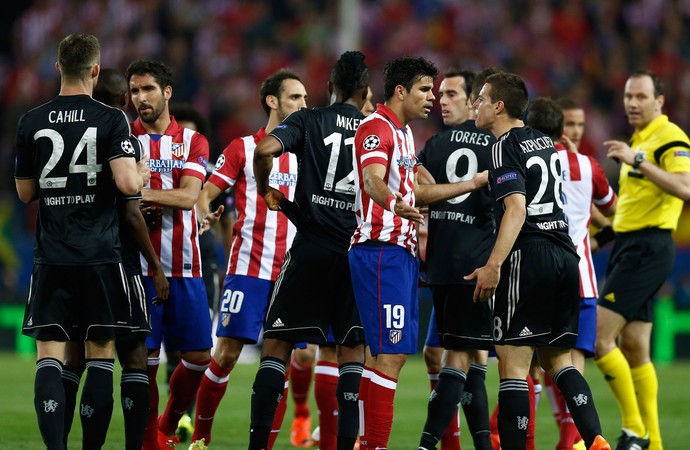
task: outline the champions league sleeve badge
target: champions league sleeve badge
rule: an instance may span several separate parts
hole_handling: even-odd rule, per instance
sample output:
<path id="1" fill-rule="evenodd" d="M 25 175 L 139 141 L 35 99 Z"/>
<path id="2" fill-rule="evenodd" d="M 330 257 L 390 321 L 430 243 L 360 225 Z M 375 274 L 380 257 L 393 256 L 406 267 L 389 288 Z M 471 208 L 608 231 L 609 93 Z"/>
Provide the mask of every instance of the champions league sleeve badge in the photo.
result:
<path id="1" fill-rule="evenodd" d="M 379 147 L 380 143 L 380 138 L 376 135 L 369 135 L 363 140 L 363 144 L 364 150 L 369 151 L 373 150 Z"/>

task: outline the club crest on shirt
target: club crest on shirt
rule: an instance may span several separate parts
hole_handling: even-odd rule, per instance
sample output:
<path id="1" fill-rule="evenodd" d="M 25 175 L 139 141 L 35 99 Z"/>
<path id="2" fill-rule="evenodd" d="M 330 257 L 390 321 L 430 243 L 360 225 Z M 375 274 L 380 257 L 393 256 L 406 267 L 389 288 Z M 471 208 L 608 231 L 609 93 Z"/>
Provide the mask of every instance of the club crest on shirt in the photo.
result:
<path id="1" fill-rule="evenodd" d="M 185 148 L 184 143 L 172 143 L 171 146 L 171 152 L 174 157 L 179 158 L 183 157 L 185 152 Z"/>
<path id="2" fill-rule="evenodd" d="M 389 339 L 392 344 L 396 344 L 401 341 L 402 337 L 402 330 L 390 330 L 389 333 Z"/>
<path id="3" fill-rule="evenodd" d="M 379 147 L 380 143 L 380 138 L 376 135 L 369 135 L 363 140 L 363 144 L 364 150 L 369 151 L 373 150 Z"/>
<path id="4" fill-rule="evenodd" d="M 404 169 L 407 171 L 413 171 L 416 163 L 416 158 L 414 157 L 405 156 L 397 160 L 397 163 L 399 167 Z"/>

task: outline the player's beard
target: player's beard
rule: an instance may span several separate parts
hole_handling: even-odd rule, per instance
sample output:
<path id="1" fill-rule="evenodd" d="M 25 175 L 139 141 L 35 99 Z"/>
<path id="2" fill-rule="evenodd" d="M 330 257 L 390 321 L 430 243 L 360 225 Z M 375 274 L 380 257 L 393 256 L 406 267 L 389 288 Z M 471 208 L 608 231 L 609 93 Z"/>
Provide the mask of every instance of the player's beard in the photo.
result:
<path id="1" fill-rule="evenodd" d="M 157 104 L 153 104 L 149 105 L 152 109 L 144 111 L 144 115 L 140 110 L 139 115 L 142 122 L 149 124 L 155 123 L 161 115 L 164 110 L 165 106 L 165 100 L 163 100 Z"/>

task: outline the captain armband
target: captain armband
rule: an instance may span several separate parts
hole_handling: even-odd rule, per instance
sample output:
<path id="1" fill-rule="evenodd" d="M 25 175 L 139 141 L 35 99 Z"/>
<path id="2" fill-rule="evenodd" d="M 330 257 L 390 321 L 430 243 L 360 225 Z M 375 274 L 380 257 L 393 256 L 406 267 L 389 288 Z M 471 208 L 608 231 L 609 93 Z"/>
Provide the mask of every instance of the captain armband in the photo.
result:
<path id="1" fill-rule="evenodd" d="M 601 248 L 616 238 L 616 235 L 611 225 L 607 225 L 599 230 L 598 232 L 593 235 L 593 237 L 597 242 L 600 248 Z"/>

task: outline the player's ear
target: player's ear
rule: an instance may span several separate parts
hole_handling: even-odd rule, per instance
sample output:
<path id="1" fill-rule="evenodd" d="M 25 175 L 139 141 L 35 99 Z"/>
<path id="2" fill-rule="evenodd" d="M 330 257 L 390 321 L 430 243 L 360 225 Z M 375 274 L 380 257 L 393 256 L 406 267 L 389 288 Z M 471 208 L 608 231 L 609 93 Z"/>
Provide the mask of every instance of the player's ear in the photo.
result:
<path id="1" fill-rule="evenodd" d="M 100 65 L 98 64 L 94 64 L 96 65 L 92 66 L 91 73 L 91 77 L 93 78 L 97 78 L 100 73 Z"/>
<path id="2" fill-rule="evenodd" d="M 266 103 L 269 107 L 271 109 L 278 109 L 278 100 L 276 96 L 274 95 L 267 95 L 265 99 Z"/>
<path id="3" fill-rule="evenodd" d="M 165 99 L 169 101 L 172 96 L 172 86 L 168 85 L 163 89 L 163 94 Z"/>
<path id="4" fill-rule="evenodd" d="M 56 61 L 55 64 L 55 68 L 58 73 L 61 73 L 60 68 L 59 62 Z"/>
<path id="5" fill-rule="evenodd" d="M 495 108 L 496 114 L 499 114 L 505 111 L 505 105 L 503 101 L 501 100 L 500 100 L 496 102 L 496 106 Z"/>

